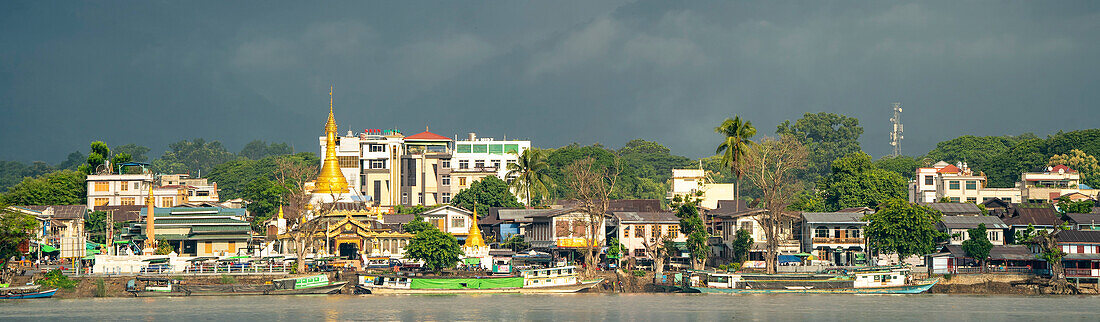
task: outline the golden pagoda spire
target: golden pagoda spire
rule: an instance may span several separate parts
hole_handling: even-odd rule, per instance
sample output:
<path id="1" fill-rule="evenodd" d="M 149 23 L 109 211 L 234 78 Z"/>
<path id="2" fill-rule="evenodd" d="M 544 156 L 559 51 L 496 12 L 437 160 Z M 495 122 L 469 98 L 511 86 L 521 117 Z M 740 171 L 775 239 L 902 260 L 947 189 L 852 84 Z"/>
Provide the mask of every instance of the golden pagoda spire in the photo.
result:
<path id="1" fill-rule="evenodd" d="M 474 207 L 474 212 L 472 216 L 472 226 L 464 245 L 466 247 L 486 247 L 482 234 L 478 226 L 476 203 Z"/>
<path id="2" fill-rule="evenodd" d="M 326 145 L 326 151 L 320 173 L 315 183 L 315 188 L 314 193 L 335 194 L 342 194 L 348 192 L 348 184 L 340 170 L 335 148 L 337 127 L 335 121 L 333 111 L 333 94 L 332 87 L 330 87 L 330 110 L 325 128 L 327 138 Z"/>
<path id="3" fill-rule="evenodd" d="M 280 205 L 279 208 L 278 214 L 277 218 L 280 219 L 284 219 L 284 214 L 282 205 Z"/>

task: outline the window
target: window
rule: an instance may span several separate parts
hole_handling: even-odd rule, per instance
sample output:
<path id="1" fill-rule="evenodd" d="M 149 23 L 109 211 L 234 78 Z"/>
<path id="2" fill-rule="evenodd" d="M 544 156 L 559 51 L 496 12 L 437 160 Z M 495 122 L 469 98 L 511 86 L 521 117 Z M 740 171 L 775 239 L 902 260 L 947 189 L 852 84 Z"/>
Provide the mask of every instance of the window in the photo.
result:
<path id="1" fill-rule="evenodd" d="M 934 183 L 934 177 L 929 175 L 930 176 L 925 176 L 924 180 L 924 184 L 927 185 L 933 185 Z"/>
<path id="2" fill-rule="evenodd" d="M 827 227 L 823 226 L 818 226 L 815 230 L 815 237 L 820 238 L 828 238 L 830 237 L 829 230 Z"/>
<path id="3" fill-rule="evenodd" d="M 860 238 L 861 233 L 858 227 L 854 226 L 850 226 L 846 229 L 848 229 L 848 237 L 853 238 Z"/>
<path id="4" fill-rule="evenodd" d="M 459 186 L 462 187 L 466 186 L 466 177 L 459 177 Z"/>
<path id="5" fill-rule="evenodd" d="M 459 169 L 468 169 L 469 167 L 469 161 L 467 160 L 460 160 L 459 163 Z"/>
<path id="6" fill-rule="evenodd" d="M 630 238 L 631 236 L 631 225 L 624 225 L 622 238 Z"/>
<path id="7" fill-rule="evenodd" d="M 670 238 L 679 238 L 679 225 L 668 225 L 667 228 L 668 234 Z"/>
<path id="8" fill-rule="evenodd" d="M 637 257 L 644 257 L 646 256 L 646 252 L 645 249 L 634 249 L 634 256 Z"/>
<path id="9" fill-rule="evenodd" d="M 465 226 L 465 218 L 459 217 L 452 217 L 451 224 L 451 228 L 464 228 Z"/>
<path id="10" fill-rule="evenodd" d="M 649 225 L 650 233 L 651 238 L 655 239 L 660 237 L 660 226 L 658 225 Z"/>
<path id="11" fill-rule="evenodd" d="M 961 182 L 957 181 L 952 180 L 954 181 L 949 181 L 949 189 L 952 190 L 959 190 L 960 188 L 960 183 Z"/>
<path id="12" fill-rule="evenodd" d="M 976 190 L 977 188 L 977 181 L 972 180 L 968 180 L 967 182 L 966 180 L 966 190 Z"/>
<path id="13" fill-rule="evenodd" d="M 369 152 L 385 152 L 385 145 L 379 144 L 373 144 L 369 146 Z"/>
<path id="14" fill-rule="evenodd" d="M 976 203 L 977 199 L 976 197 L 967 197 L 967 202 L 972 203 Z"/>
<path id="15" fill-rule="evenodd" d="M 424 197 L 423 193 L 418 193 L 418 204 L 424 204 Z"/>
<path id="16" fill-rule="evenodd" d="M 131 197 L 125 197 L 121 198 L 121 205 L 135 205 L 135 198 Z"/>
<path id="17" fill-rule="evenodd" d="M 992 241 L 1000 241 L 1000 232 L 995 230 L 991 230 L 988 232 L 989 236 L 989 240 Z"/>
<path id="18" fill-rule="evenodd" d="M 401 203 L 404 204 L 408 204 L 408 193 L 402 193 L 401 199 Z"/>
<path id="19" fill-rule="evenodd" d="M 476 160 L 475 163 L 474 168 L 483 168 L 485 167 L 485 163 L 484 160 Z"/>
<path id="20" fill-rule="evenodd" d="M 109 191 L 110 182 L 95 182 L 95 186 L 94 190 L 98 192 Z"/>
<path id="21" fill-rule="evenodd" d="M 949 201 L 954 203 L 958 203 L 960 202 L 960 198 L 958 197 L 949 197 Z"/>
<path id="22" fill-rule="evenodd" d="M 449 186 L 451 183 L 451 179 L 450 175 L 445 175 L 441 176 L 441 185 L 445 186 Z"/>
<path id="23" fill-rule="evenodd" d="M 161 206 L 164 207 L 170 207 L 174 205 L 175 204 L 174 199 L 173 197 L 162 197 L 161 200 Z"/>
<path id="24" fill-rule="evenodd" d="M 1003 197 L 1005 198 L 1000 198 L 1007 203 L 1011 203 L 1013 202 L 1011 197 Z"/>
<path id="25" fill-rule="evenodd" d="M 384 169 L 385 167 L 385 160 L 371 160 L 370 163 L 370 169 Z"/>
<path id="26" fill-rule="evenodd" d="M 449 193 L 441 193 L 441 202 L 444 203 L 450 203 L 451 201 L 451 194 Z"/>
<path id="27" fill-rule="evenodd" d="M 129 182 L 124 181 L 122 182 L 121 183 L 121 191 L 128 191 L 129 189 Z"/>
<path id="28" fill-rule="evenodd" d="M 450 168 L 451 166 L 451 160 L 449 159 L 441 159 L 441 164 L 443 168 Z"/>
<path id="29" fill-rule="evenodd" d="M 500 168 L 501 170 L 501 161 L 499 160 L 494 160 L 493 163 L 493 167 L 499 170 Z"/>
<path id="30" fill-rule="evenodd" d="M 477 144 L 471 146 L 471 152 L 473 153 L 477 153 L 484 154 L 488 153 L 487 145 L 483 144 Z"/>
<path id="31" fill-rule="evenodd" d="M 359 168 L 359 161 L 358 156 L 337 156 L 338 161 L 340 168 Z"/>
<path id="32" fill-rule="evenodd" d="M 754 227 L 752 222 L 750 221 L 742 221 L 740 222 L 739 223 L 739 230 L 743 230 L 750 234 L 750 236 L 753 232 Z"/>
<path id="33" fill-rule="evenodd" d="M 97 206 L 104 206 L 108 205 L 109 201 L 109 198 L 95 198 L 94 201 L 94 205 Z"/>

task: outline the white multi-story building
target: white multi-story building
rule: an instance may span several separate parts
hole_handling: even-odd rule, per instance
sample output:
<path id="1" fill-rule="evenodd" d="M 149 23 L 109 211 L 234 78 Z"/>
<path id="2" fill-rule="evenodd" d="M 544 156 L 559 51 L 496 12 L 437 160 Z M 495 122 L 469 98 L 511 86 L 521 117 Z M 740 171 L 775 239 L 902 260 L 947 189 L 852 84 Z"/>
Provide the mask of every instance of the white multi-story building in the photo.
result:
<path id="1" fill-rule="evenodd" d="M 702 192 L 702 199 L 700 205 L 707 209 L 717 209 L 719 200 L 734 200 L 734 184 L 728 184 L 708 183 L 705 175 L 705 171 L 701 169 L 672 169 L 672 187 L 666 198 L 670 200 L 678 196 L 683 197 L 693 195 L 698 192 Z"/>
<path id="2" fill-rule="evenodd" d="M 336 152 L 341 171 L 353 193 L 364 196 L 375 205 L 386 207 L 398 205 L 432 205 L 449 203 L 453 196 L 484 176 L 495 175 L 506 180 L 507 164 L 517 162 L 518 155 L 531 147 L 530 141 L 507 140 L 499 141 L 489 138 L 478 139 L 472 132 L 469 139 L 459 141 L 427 131 L 405 137 L 397 130 L 368 129 L 359 134 L 349 133 L 345 136 L 338 137 Z M 326 137 L 319 137 L 322 161 L 326 150 Z"/>
<path id="3" fill-rule="evenodd" d="M 986 187 L 986 176 L 980 173 L 976 174 L 964 163 L 953 165 L 941 161 L 930 167 L 924 167 L 916 169 L 916 178 L 909 184 L 909 201 L 916 203 L 933 203 L 945 198 L 953 202 L 964 202 L 979 203 L 994 198 L 999 198 L 1008 202 L 1018 202 L 1022 200 L 1020 188 L 992 188 Z"/>
<path id="4" fill-rule="evenodd" d="M 1070 194 L 1079 193 L 1090 198 L 1097 198 L 1098 190 L 1091 188 L 1080 183 L 1081 177 L 1077 171 L 1064 165 L 1057 165 L 1053 167 L 1047 167 L 1043 172 L 1029 172 L 1021 174 L 1020 182 L 1017 184 L 1028 201 L 1033 202 L 1049 202 Z"/>
<path id="5" fill-rule="evenodd" d="M 103 206 L 136 205 L 146 205 L 146 199 L 149 194 L 149 189 L 153 186 L 154 207 L 170 207 L 188 202 L 218 201 L 218 197 L 216 184 L 199 187 L 179 184 L 165 185 L 161 183 L 166 181 L 156 182 L 153 174 L 95 174 L 87 176 L 87 204 L 93 212 L 96 207 Z M 176 180 L 183 175 L 172 175 Z"/>

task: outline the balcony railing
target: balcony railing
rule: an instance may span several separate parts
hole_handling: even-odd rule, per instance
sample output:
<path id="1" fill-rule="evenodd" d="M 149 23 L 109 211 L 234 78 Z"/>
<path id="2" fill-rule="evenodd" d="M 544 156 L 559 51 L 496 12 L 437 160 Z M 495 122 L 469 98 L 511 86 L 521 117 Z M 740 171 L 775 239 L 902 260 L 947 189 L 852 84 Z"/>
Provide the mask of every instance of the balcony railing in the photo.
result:
<path id="1" fill-rule="evenodd" d="M 841 238 L 819 237 L 815 237 L 811 240 L 816 244 L 864 244 L 864 238 Z"/>
<path id="2" fill-rule="evenodd" d="M 1065 275 L 1068 277 L 1093 277 L 1092 273 L 1093 269 L 1081 268 L 1065 268 Z"/>

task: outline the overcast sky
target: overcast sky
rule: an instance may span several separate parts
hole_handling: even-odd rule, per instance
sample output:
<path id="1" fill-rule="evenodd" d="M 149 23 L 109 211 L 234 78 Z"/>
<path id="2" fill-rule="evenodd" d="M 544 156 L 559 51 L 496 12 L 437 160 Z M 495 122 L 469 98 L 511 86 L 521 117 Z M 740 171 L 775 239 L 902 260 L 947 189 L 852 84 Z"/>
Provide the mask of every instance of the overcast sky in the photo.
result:
<path id="1" fill-rule="evenodd" d="M 329 85 L 335 84 L 335 108 L 340 131 L 398 127 L 408 136 L 426 128 L 448 137 L 476 131 L 482 137 L 530 138 L 537 147 L 556 147 L 575 142 L 618 147 L 634 137 L 658 141 L 682 156 L 699 157 L 711 154 L 720 139 L 712 130 L 723 118 L 738 114 L 752 121 L 761 134 L 774 134 L 776 124 L 809 112 L 835 112 L 857 117 L 864 127 L 863 149 L 876 157 L 888 153 L 890 102 L 903 102 L 906 154 L 923 154 L 940 141 L 963 135 L 1012 135 L 1098 127 L 1100 93 L 1100 1 L 927 2 L 848 1 L 583 1 L 412 2 L 408 1 L 286 2 L 105 1 L 101 2 L 0 1 L 0 159 L 59 161 L 75 149 L 87 153 L 89 141 L 102 139 L 112 146 L 133 143 L 149 146 L 158 157 L 170 142 L 197 137 L 220 140 L 234 153 L 251 139 L 291 143 L 298 151 L 316 151 L 327 110 Z"/>

